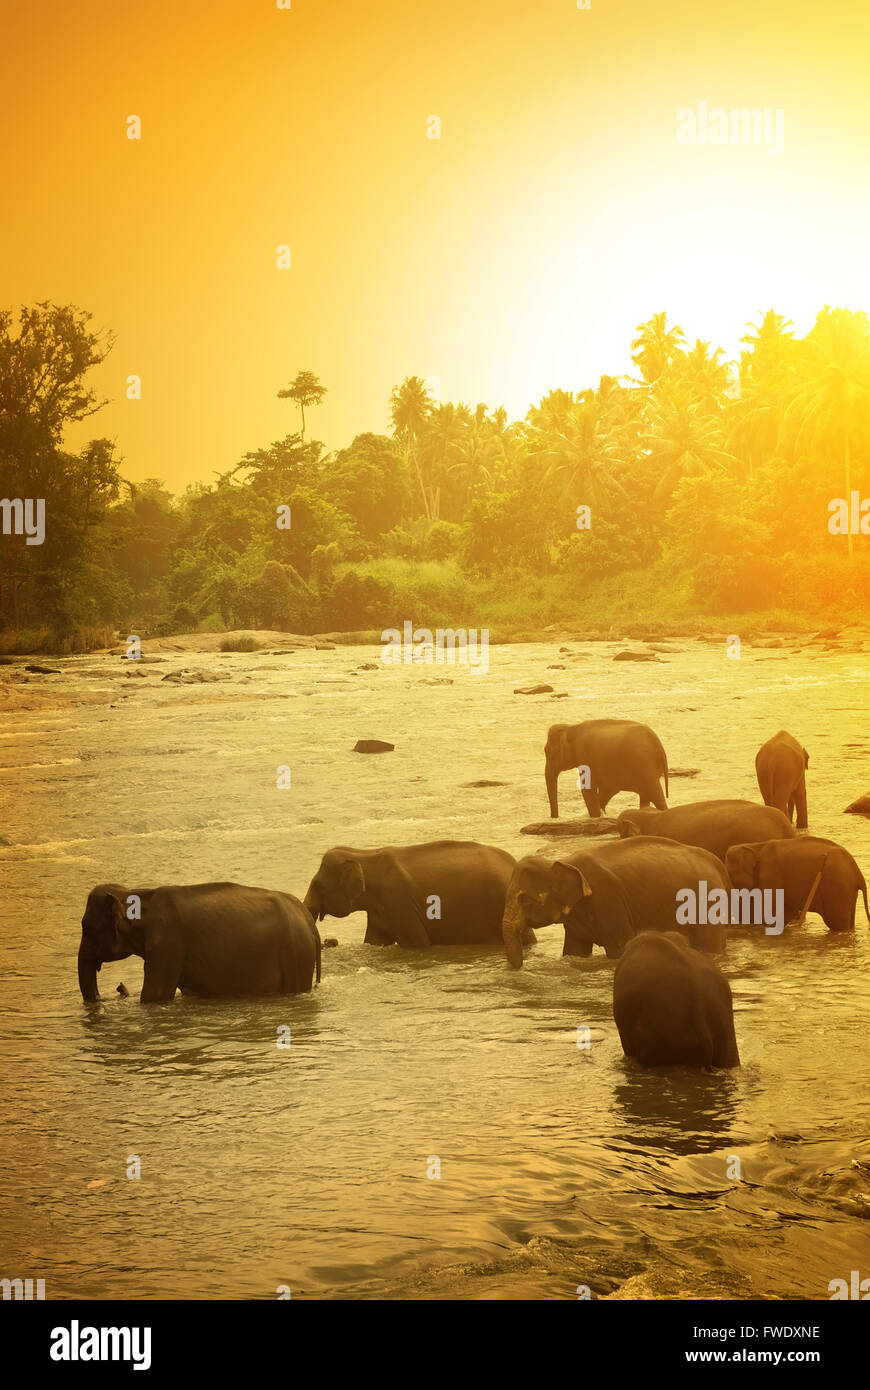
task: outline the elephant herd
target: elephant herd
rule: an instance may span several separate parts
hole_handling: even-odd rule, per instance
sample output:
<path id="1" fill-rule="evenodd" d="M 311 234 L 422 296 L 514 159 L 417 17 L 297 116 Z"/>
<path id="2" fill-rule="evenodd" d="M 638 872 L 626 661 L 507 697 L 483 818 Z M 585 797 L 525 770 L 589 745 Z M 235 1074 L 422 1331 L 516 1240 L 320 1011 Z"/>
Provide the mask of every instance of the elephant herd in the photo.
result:
<path id="1" fill-rule="evenodd" d="M 444 840 L 401 847 L 328 849 L 302 901 L 288 893 L 230 883 L 139 889 L 103 884 L 91 890 L 83 917 L 78 962 L 79 987 L 85 1002 L 98 999 L 97 974 L 103 963 L 137 955 L 145 960 L 141 1002 L 170 1001 L 177 990 L 204 997 L 261 996 L 306 992 L 321 978 L 320 920 L 366 912 L 365 943 L 411 948 L 502 943 L 510 966 L 520 968 L 537 929 L 556 923 L 564 928 L 564 956 L 589 956 L 596 945 L 614 960 L 613 1013 L 624 1052 L 642 1065 L 739 1066 L 730 987 L 712 957 L 725 949 L 726 925 L 757 925 L 762 894 L 777 894 L 784 920 L 802 920 L 812 908 L 833 932 L 853 929 L 859 890 L 870 922 L 865 879 L 849 852 L 832 841 L 795 832 L 807 829 L 806 750 L 784 730 L 763 745 L 755 761 L 762 801 L 714 800 L 667 808 L 668 762 L 661 742 L 650 727 L 627 720 L 594 720 L 549 728 L 545 750 L 545 779 L 552 817 L 558 816 L 558 774 L 575 768 L 589 815 L 597 819 L 618 791 L 636 792 L 640 806 L 617 817 L 618 839 L 606 839 L 555 860 L 532 854 L 518 860 L 500 848 L 467 841 Z"/>

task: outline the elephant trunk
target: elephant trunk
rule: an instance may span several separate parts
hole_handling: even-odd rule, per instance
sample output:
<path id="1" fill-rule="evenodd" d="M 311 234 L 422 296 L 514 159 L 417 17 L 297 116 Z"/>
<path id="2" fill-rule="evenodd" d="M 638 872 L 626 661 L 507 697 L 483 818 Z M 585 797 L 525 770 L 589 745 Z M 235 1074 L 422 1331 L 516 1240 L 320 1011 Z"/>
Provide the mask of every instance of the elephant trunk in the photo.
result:
<path id="1" fill-rule="evenodd" d="M 79 947 L 78 960 L 78 979 L 80 989 L 84 1002 L 92 1002 L 98 1000 L 100 996 L 97 986 L 97 973 L 102 963 L 97 961 L 95 957 L 86 949 L 83 942 Z"/>
<path id="2" fill-rule="evenodd" d="M 558 767 L 548 762 L 546 766 L 545 777 L 551 817 L 557 819 L 559 814 L 558 807 L 558 780 L 559 772 Z"/>
<path id="3" fill-rule="evenodd" d="M 515 969 L 521 969 L 523 964 L 523 941 L 525 933 L 525 924 L 516 893 L 509 896 L 506 902 L 503 918 L 502 931 L 508 963 Z"/>
<path id="4" fill-rule="evenodd" d="M 322 921 L 326 914 L 323 908 L 320 895 L 313 883 L 309 887 L 304 899 L 304 905 L 311 915 L 315 922 Z"/>

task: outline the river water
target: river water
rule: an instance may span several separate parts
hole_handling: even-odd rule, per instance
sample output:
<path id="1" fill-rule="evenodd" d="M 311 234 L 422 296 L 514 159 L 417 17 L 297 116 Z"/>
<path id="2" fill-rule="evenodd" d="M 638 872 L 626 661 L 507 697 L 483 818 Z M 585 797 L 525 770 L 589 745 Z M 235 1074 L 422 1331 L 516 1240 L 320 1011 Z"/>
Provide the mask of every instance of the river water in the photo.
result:
<path id="1" fill-rule="evenodd" d="M 116 656 L 61 659 L 62 676 L 34 677 L 26 691 L 50 692 L 39 708 L 4 716 L 0 730 L 0 999 L 3 1084 L 0 1240 L 3 1276 L 45 1278 L 47 1298 L 275 1298 L 280 1285 L 299 1298 L 574 1299 L 585 1285 L 595 1298 L 828 1298 L 830 1280 L 870 1274 L 870 933 L 861 908 L 855 933 L 832 938 L 818 916 L 778 937 L 735 932 L 723 964 L 733 989 L 742 1068 L 732 1073 L 642 1072 L 623 1057 L 611 1013 L 612 961 L 561 959 L 560 928 L 546 929 L 518 973 L 495 947 L 412 952 L 363 946 L 364 916 L 321 924 L 341 945 L 324 953 L 322 985 L 308 997 L 140 1006 L 141 960 L 104 965 L 100 1005 L 83 1006 L 75 981 L 79 923 L 89 888 L 107 879 L 133 887 L 227 879 L 303 893 L 325 849 L 459 838 L 554 855 L 577 843 L 521 836 L 520 826 L 547 817 L 542 748 L 548 724 L 603 716 L 640 718 L 659 732 L 673 766 L 700 772 L 671 782 L 670 802 L 757 794 L 753 754 L 764 739 L 786 727 L 809 748 L 810 832 L 843 841 L 870 874 L 870 822 L 841 811 L 870 785 L 867 654 L 744 647 L 742 660 L 726 659 L 724 646 L 676 640 L 658 664 L 613 663 L 613 644 L 569 642 L 491 648 L 489 673 L 446 667 L 383 667 L 372 647 L 255 655 L 175 654 L 132 678 Z M 160 677 L 182 667 L 230 675 L 215 685 L 172 685 Z M 387 738 L 397 751 L 367 758 L 350 751 L 358 737 Z M 545 680 L 569 698 L 513 695 L 514 687 Z M 569 773 L 561 779 L 562 816 L 583 812 Z M 591 1048 L 577 1048 L 578 1025 L 591 1028 Z M 291 787 L 276 787 L 279 766 L 291 767 Z M 291 1047 L 276 1046 L 281 1026 L 291 1025 Z M 611 803 L 611 814 L 637 801 L 626 793 Z"/>

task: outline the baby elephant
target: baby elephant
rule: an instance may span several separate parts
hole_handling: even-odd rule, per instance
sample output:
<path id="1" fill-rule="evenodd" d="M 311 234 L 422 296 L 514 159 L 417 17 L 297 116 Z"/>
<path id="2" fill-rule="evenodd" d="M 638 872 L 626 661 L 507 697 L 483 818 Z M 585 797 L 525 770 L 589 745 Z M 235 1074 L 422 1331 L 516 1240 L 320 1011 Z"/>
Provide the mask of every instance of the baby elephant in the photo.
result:
<path id="1" fill-rule="evenodd" d="M 645 932 L 628 942 L 614 972 L 613 1014 L 625 1054 L 646 1067 L 682 1065 L 700 1068 L 732 1068 L 740 1065 L 734 1026 L 731 989 L 725 977 L 712 961 L 689 945 L 678 932 L 655 933 Z"/>
<path id="2" fill-rule="evenodd" d="M 797 829 L 807 829 L 807 802 L 805 773 L 809 760 L 809 754 L 792 735 L 782 729 L 759 749 L 755 762 L 757 779 L 764 803 L 768 806 L 777 808 L 793 820 L 797 812 Z"/>
<path id="3" fill-rule="evenodd" d="M 783 890 L 785 921 L 795 920 L 805 908 L 812 891 L 813 895 L 806 909 L 819 913 L 830 931 L 854 930 L 857 893 L 863 893 L 865 912 L 870 920 L 865 879 L 855 860 L 845 848 L 828 839 L 804 836 L 796 839 L 787 839 L 733 846 L 726 855 L 726 867 L 735 888 Z M 813 893 L 813 886 L 819 873 L 821 877 Z"/>
<path id="4" fill-rule="evenodd" d="M 263 996 L 311 991 L 314 974 L 320 981 L 321 945 L 318 929 L 302 902 L 290 894 L 231 883 L 206 884 L 131 890 L 117 885 L 100 885 L 90 892 L 84 914 L 78 960 L 79 984 L 84 1001 L 99 1000 L 96 975 L 104 962 L 139 955 L 145 964 L 141 1003 L 173 1000 L 176 990 L 204 997 Z"/>

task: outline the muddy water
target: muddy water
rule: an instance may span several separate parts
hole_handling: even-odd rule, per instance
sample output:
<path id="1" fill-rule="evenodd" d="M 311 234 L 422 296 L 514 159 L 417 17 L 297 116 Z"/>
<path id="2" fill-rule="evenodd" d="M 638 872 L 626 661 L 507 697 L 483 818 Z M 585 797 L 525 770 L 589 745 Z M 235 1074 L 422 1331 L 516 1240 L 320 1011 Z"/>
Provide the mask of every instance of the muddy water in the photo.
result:
<path id="1" fill-rule="evenodd" d="M 862 914 L 856 933 L 832 939 L 818 916 L 780 938 L 736 933 L 726 954 L 743 1065 L 735 1074 L 642 1073 L 623 1058 L 611 1015 L 612 964 L 601 956 L 564 962 L 557 927 L 544 931 L 523 972 L 511 973 L 498 949 L 450 949 L 418 954 L 363 946 L 363 916 L 322 924 L 341 944 L 324 955 L 324 983 L 311 997 L 140 1007 L 141 960 L 104 966 L 101 1005 L 84 1007 L 75 986 L 78 924 L 89 887 L 107 879 L 136 886 L 226 878 L 303 893 L 324 849 L 336 843 L 366 845 L 470 837 L 520 852 L 557 852 L 567 844 L 529 839 L 518 828 L 546 816 L 542 748 L 548 723 L 609 715 L 644 719 L 659 731 L 674 767 L 701 771 L 671 784 L 671 803 L 720 796 L 755 796 L 754 750 L 783 726 L 810 748 L 810 830 L 843 840 L 870 873 L 870 822 L 841 813 L 870 783 L 867 656 L 744 649 L 742 661 L 690 642 L 651 665 L 614 664 L 609 644 L 492 648 L 489 674 L 421 666 L 357 671 L 378 654 L 358 647 L 291 655 L 180 656 L 130 679 L 116 658 L 74 658 L 28 687 L 114 700 L 7 716 L 0 732 L 0 1005 L 2 1009 L 2 1275 L 45 1278 L 47 1297 L 275 1297 L 279 1284 L 306 1298 L 574 1298 L 583 1284 L 597 1297 L 827 1298 L 831 1279 L 870 1274 L 870 933 Z M 159 678 L 180 665 L 232 674 L 219 684 L 175 687 Z M 395 753 L 365 758 L 350 751 L 359 736 L 395 741 Z M 546 679 L 569 698 L 513 696 L 513 687 Z M 564 776 L 562 815 L 580 811 L 579 796 Z M 292 788 L 276 789 L 278 765 L 292 767 Z M 577 1049 L 578 1024 L 592 1028 L 591 1050 Z M 293 1030 L 290 1050 L 275 1045 L 282 1024 Z M 141 1179 L 125 1176 L 131 1155 L 141 1160 Z"/>

